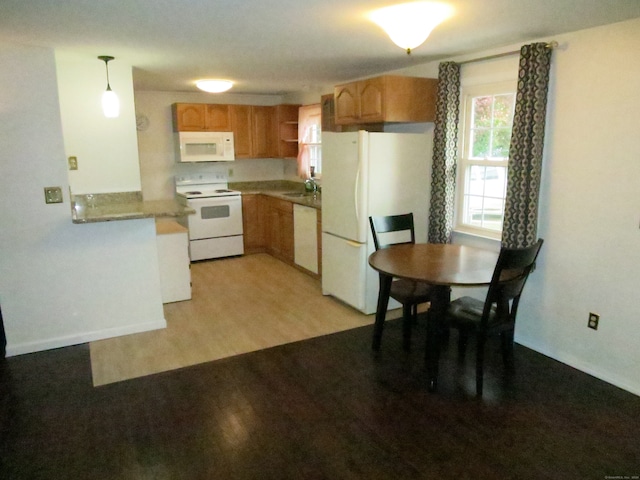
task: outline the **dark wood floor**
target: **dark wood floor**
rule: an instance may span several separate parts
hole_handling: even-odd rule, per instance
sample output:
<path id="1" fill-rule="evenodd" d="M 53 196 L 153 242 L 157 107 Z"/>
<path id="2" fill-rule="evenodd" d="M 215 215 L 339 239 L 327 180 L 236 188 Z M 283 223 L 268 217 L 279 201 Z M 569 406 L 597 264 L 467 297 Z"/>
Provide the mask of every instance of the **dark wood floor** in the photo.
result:
<path id="1" fill-rule="evenodd" d="M 455 334 L 444 352 L 439 392 L 429 395 L 424 380 L 422 326 L 415 332 L 413 353 L 404 354 L 400 347 L 400 324 L 396 321 L 387 323 L 380 356 L 374 357 L 370 349 L 372 326 L 362 328 L 165 373 L 96 388 L 92 388 L 88 346 L 79 346 L 0 360 L 1 479 L 393 479 L 580 479 L 629 478 L 640 473 L 640 398 L 516 345 L 516 373 L 504 377 L 497 343 L 490 344 L 484 399 L 474 397 L 473 356 L 470 351 L 465 366 L 456 361 Z"/>

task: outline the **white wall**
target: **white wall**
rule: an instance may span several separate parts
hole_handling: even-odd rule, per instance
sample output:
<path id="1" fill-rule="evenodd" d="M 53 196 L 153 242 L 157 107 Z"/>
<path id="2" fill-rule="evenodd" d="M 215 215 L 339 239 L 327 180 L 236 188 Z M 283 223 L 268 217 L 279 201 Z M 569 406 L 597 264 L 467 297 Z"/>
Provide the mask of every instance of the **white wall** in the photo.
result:
<path id="1" fill-rule="evenodd" d="M 80 225 L 72 224 L 69 197 L 69 186 L 57 88 L 55 55 L 52 50 L 5 44 L 0 44 L 0 154 L 0 298 L 7 338 L 7 354 L 12 355 L 69 345 L 121 334 L 164 327 L 154 224 L 152 219 Z M 45 205 L 43 189 L 49 186 L 62 186 L 65 203 Z M 90 133 L 92 125 L 85 125 Z"/>
<path id="2" fill-rule="evenodd" d="M 636 297 L 640 279 L 640 135 L 638 129 L 638 113 L 640 109 L 640 19 L 535 41 L 556 40 L 560 45 L 553 52 L 539 218 L 539 236 L 545 240 L 537 270 L 533 273 L 525 290 L 517 321 L 516 341 L 537 351 L 640 395 L 640 315 Z M 504 59 L 480 62 L 462 67 L 463 82 L 483 83 L 501 80 L 504 73 L 517 66 L 517 56 Z M 431 64 L 404 71 L 413 75 L 432 76 L 437 72 L 437 65 Z M 586 328 L 589 311 L 602 315 L 598 331 Z M 520 45 L 511 45 L 502 51 L 519 50 Z M 478 52 L 476 58 L 497 52 Z"/>
<path id="3" fill-rule="evenodd" d="M 60 108 L 66 157 L 75 155 L 78 160 L 78 170 L 69 171 L 69 181 L 73 194 L 140 191 L 140 177 L 133 96 L 132 67 L 120 58 L 109 62 L 109 75 L 111 88 L 119 97 L 121 107 L 119 118 L 107 118 L 102 114 L 101 99 L 107 85 L 105 64 L 94 56 L 81 55 L 58 51 L 55 54 Z"/>
<path id="4" fill-rule="evenodd" d="M 321 102 L 321 96 L 325 94 L 331 94 L 334 90 L 333 85 L 327 85 L 322 87 L 318 87 L 300 92 L 293 92 L 284 96 L 283 97 L 283 103 L 292 104 L 309 105 L 316 104 Z"/>
<path id="5" fill-rule="evenodd" d="M 551 93 L 550 97 L 540 213 L 540 235 L 545 238 L 545 252 L 539 274 L 532 276 L 518 331 L 519 342 L 640 395 L 640 315 L 636 298 L 640 277 L 640 137 L 638 130 L 640 59 L 640 19 L 557 37 L 561 47 L 554 52 Z M 600 328 L 595 332 L 586 327 L 589 311 L 601 314 Z"/>
<path id="6" fill-rule="evenodd" d="M 135 91 L 135 112 L 148 118 L 149 124 L 147 129 L 138 132 L 138 142 L 143 195 L 146 200 L 173 198 L 175 191 L 173 180 L 176 175 L 197 172 L 222 171 L 229 174 L 229 181 L 234 182 L 261 180 L 297 180 L 295 161 L 282 159 L 239 159 L 230 163 L 176 164 L 171 106 L 174 103 L 217 103 L 263 105 L 275 105 L 284 102 L 281 96 L 258 95 L 218 94 L 145 91 Z"/>

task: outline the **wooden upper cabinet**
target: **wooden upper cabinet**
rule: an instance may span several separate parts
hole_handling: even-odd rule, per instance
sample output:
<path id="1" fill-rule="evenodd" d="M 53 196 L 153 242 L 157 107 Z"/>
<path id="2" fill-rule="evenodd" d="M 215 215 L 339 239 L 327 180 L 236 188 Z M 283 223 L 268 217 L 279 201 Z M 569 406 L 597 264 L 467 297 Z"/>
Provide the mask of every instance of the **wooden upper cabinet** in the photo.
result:
<path id="1" fill-rule="evenodd" d="M 274 107 L 270 106 L 229 105 L 231 128 L 234 134 L 235 150 L 236 158 L 270 158 L 275 156 L 276 143 L 275 140 L 275 123 L 274 116 L 275 112 Z"/>
<path id="2" fill-rule="evenodd" d="M 231 131 L 230 117 L 229 110 L 229 105 L 223 104 L 207 104 L 205 109 L 206 113 L 205 120 L 205 128 L 207 131 L 222 132 Z"/>
<path id="3" fill-rule="evenodd" d="M 275 138 L 275 109 L 271 106 L 251 106 L 252 136 L 252 156 L 255 158 L 268 158 L 276 156 L 275 147 L 276 149 Z"/>
<path id="4" fill-rule="evenodd" d="M 205 119 L 206 115 L 205 110 L 206 104 L 173 104 L 172 107 L 173 121 L 174 131 L 205 131 Z"/>
<path id="5" fill-rule="evenodd" d="M 335 101 L 334 94 L 327 94 L 321 96 L 321 132 L 337 132 L 341 131 L 341 127 L 336 126 L 335 119 L 336 115 L 335 110 Z"/>
<path id="6" fill-rule="evenodd" d="M 336 86 L 334 90 L 335 106 L 335 124 L 341 124 L 357 123 L 360 121 L 359 106 L 357 83 Z"/>
<path id="7" fill-rule="evenodd" d="M 220 104 L 183 104 L 180 103 L 172 105 L 174 131 L 230 131 L 229 105 Z"/>
<path id="8" fill-rule="evenodd" d="M 435 108 L 437 84 L 437 79 L 387 75 L 336 86 L 334 90 L 335 106 L 335 123 L 341 125 L 392 122 L 432 122 L 435 118 Z"/>
<path id="9" fill-rule="evenodd" d="M 236 158 L 252 158 L 252 134 L 251 111 L 251 105 L 229 105 L 231 129 L 234 134 L 234 140 L 235 154 Z"/>
<path id="10" fill-rule="evenodd" d="M 358 98 L 360 106 L 360 121 L 365 122 L 383 122 L 385 113 L 384 108 L 384 99 L 385 93 L 384 88 L 385 86 L 383 76 L 365 81 L 358 82 Z"/>
<path id="11" fill-rule="evenodd" d="M 284 104 L 275 106 L 276 142 L 276 155 L 281 158 L 297 158 L 298 154 L 298 121 L 300 104 Z"/>
<path id="12" fill-rule="evenodd" d="M 262 106 L 219 104 L 191 104 L 177 103 L 172 105 L 174 131 L 195 131 L 234 132 L 235 158 L 270 158 L 279 156 L 279 148 L 276 107 L 272 106 Z M 296 107 L 296 121 L 297 119 L 297 105 Z M 297 152 L 297 139 L 295 146 Z M 297 133 L 297 123 L 295 127 Z M 283 107 L 291 107 L 287 105 Z"/>

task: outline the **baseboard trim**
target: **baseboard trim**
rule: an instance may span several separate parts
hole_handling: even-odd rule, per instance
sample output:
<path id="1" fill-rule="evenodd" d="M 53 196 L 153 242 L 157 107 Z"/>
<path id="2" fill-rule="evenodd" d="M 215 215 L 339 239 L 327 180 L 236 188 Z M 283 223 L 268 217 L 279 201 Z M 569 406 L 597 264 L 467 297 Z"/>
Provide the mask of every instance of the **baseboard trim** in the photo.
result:
<path id="1" fill-rule="evenodd" d="M 141 323 L 119 327 L 72 335 L 31 342 L 12 344 L 8 340 L 6 348 L 6 356 L 8 357 L 75 345 L 126 335 L 155 330 L 164 329 L 167 325 L 166 320 L 163 318 L 157 321 Z"/>
<path id="2" fill-rule="evenodd" d="M 601 370 L 587 363 L 576 357 L 558 352 L 551 352 L 545 347 L 527 339 L 519 338 L 515 338 L 515 342 L 541 354 L 558 361 L 598 379 L 622 389 L 640 397 L 640 385 L 633 385 L 629 383 L 627 379 L 618 376 Z"/>

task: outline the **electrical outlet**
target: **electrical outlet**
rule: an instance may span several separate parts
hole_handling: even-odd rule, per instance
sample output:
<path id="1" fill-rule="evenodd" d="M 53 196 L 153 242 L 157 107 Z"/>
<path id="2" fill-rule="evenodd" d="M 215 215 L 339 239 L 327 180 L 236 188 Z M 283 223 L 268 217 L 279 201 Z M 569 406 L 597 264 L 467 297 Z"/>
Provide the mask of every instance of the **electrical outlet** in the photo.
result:
<path id="1" fill-rule="evenodd" d="M 73 156 L 69 156 L 68 159 L 69 170 L 78 170 L 78 168 L 77 157 Z"/>
<path id="2" fill-rule="evenodd" d="M 231 167 L 229 170 L 228 168 L 228 177 L 232 177 L 234 173 L 234 171 Z"/>
<path id="3" fill-rule="evenodd" d="M 63 198 L 62 191 L 61 187 L 45 187 L 44 189 L 45 197 L 45 201 L 47 204 L 58 203 L 63 203 Z"/>
<path id="4" fill-rule="evenodd" d="M 589 313 L 588 323 L 588 327 L 592 329 L 597 330 L 600 316 L 597 314 L 593 313 Z"/>

